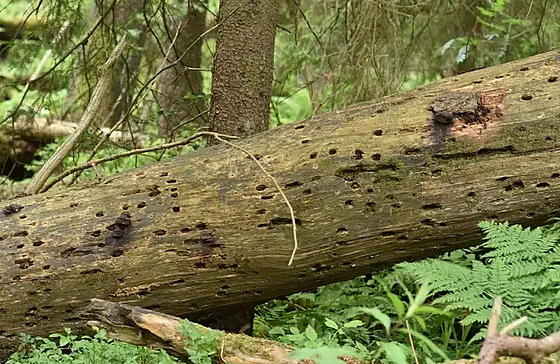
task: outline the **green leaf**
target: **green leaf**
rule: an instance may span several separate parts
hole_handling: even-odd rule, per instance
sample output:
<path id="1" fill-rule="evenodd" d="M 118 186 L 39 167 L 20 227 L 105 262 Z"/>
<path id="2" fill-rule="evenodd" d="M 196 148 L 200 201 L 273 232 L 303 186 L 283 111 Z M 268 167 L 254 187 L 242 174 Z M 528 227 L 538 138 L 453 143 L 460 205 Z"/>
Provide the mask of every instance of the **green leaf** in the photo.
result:
<path id="1" fill-rule="evenodd" d="M 425 320 L 420 316 L 415 315 L 413 318 L 419 325 L 422 329 L 423 330 L 427 330 L 427 326 Z"/>
<path id="2" fill-rule="evenodd" d="M 410 333 L 414 338 L 415 338 L 420 340 L 434 352 L 438 354 L 444 361 L 448 361 L 450 360 L 444 351 L 439 348 L 436 344 L 427 337 L 420 333 L 412 329 L 411 328 Z M 396 330 L 398 331 L 408 335 L 408 330 L 407 330 L 403 328 Z"/>
<path id="3" fill-rule="evenodd" d="M 381 342 L 381 348 L 385 355 L 386 359 L 393 363 L 398 364 L 408 364 L 407 355 L 407 351 L 403 345 L 396 342 Z"/>
<path id="4" fill-rule="evenodd" d="M 405 306 L 401 299 L 396 295 L 390 292 L 386 292 L 387 295 L 391 301 L 399 317 L 403 317 L 405 313 Z"/>
<path id="5" fill-rule="evenodd" d="M 336 322 L 328 318 L 325 318 L 325 324 L 326 326 L 336 330 L 340 329 Z"/>
<path id="6" fill-rule="evenodd" d="M 360 320 L 352 320 L 352 321 L 344 323 L 343 327 L 346 328 L 354 328 L 358 327 L 363 326 L 364 323 Z"/>
<path id="7" fill-rule="evenodd" d="M 278 326 L 277 326 L 269 330 L 269 334 L 274 335 L 285 335 L 285 331 L 282 327 Z"/>
<path id="8" fill-rule="evenodd" d="M 68 338 L 64 336 L 63 336 L 59 338 L 61 339 L 60 340 L 59 345 L 61 346 L 65 346 L 70 342 Z"/>
<path id="9" fill-rule="evenodd" d="M 449 312 L 439 308 L 431 306 L 423 305 L 416 309 L 416 314 L 427 314 L 440 315 L 449 317 L 453 317 L 453 314 Z"/>
<path id="10" fill-rule="evenodd" d="M 494 17 L 495 16 L 495 12 L 492 11 L 479 6 L 477 6 L 477 10 L 481 13 L 479 14 L 490 17 Z"/>
<path id="11" fill-rule="evenodd" d="M 411 303 L 407 312 L 405 316 L 405 320 L 413 316 L 418 308 L 421 306 L 430 295 L 432 291 L 430 284 L 426 282 L 424 282 L 421 286 L 413 301 Z"/>
<path id="12" fill-rule="evenodd" d="M 309 325 L 308 325 L 305 331 L 305 334 L 307 338 L 311 341 L 316 341 L 318 337 L 318 336 L 315 330 Z"/>
<path id="13" fill-rule="evenodd" d="M 320 347 L 317 348 L 302 348 L 294 350 L 290 356 L 291 359 L 299 359 L 297 360 L 311 359 L 318 364 L 345 364 L 345 362 L 337 357 L 344 356 L 350 356 L 354 357 L 358 356 L 355 350 L 348 348 L 340 348 Z"/>
<path id="14" fill-rule="evenodd" d="M 389 333 L 391 325 L 391 320 L 390 316 L 382 312 L 377 308 L 359 307 L 358 310 L 373 317 L 377 320 L 384 326 L 387 333 Z"/>

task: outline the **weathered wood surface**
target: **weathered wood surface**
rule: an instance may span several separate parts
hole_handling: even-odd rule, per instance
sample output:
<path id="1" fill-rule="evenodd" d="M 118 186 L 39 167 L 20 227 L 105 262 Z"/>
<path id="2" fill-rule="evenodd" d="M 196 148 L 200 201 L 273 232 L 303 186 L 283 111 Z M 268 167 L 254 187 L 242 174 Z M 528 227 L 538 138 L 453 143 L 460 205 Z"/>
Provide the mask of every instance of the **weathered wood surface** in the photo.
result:
<path id="1" fill-rule="evenodd" d="M 480 238 L 477 221 L 491 218 L 537 224 L 560 211 L 560 81 L 560 52 L 550 52 L 527 59 L 446 79 L 425 87 L 283 127 L 235 142 L 255 154 L 283 187 L 296 212 L 300 245 L 293 267 L 287 265 L 293 247 L 288 209 L 272 184 L 249 157 L 238 150 L 221 145 L 117 175 L 87 187 L 66 189 L 7 201 L 25 206 L 20 212 L 0 217 L 0 242 L 3 252 L 0 261 L 0 344 L 10 348 L 17 333 L 43 334 L 84 323 L 78 316 L 92 297 L 114 300 L 179 316 L 197 314 L 241 303 L 255 303 L 353 277 L 402 261 L 415 259 L 478 243 Z M 480 92 L 481 102 L 501 106 L 489 110 L 486 116 L 465 124 L 462 114 L 449 126 L 445 107 L 433 100 L 452 91 Z M 125 235 L 115 239 L 111 230 L 124 209 L 130 213 L 131 225 L 122 224 Z M 431 103 L 439 113 L 437 123 L 428 108 Z M 468 102 L 456 105 L 457 110 L 470 107 Z"/>
<path id="2" fill-rule="evenodd" d="M 120 304 L 98 299 L 92 299 L 85 315 L 94 319 L 87 323 L 96 327 L 105 329 L 111 338 L 137 345 L 146 346 L 155 349 L 162 349 L 177 357 L 187 360 L 189 356 L 185 349 L 185 343 L 190 347 L 196 347 L 197 343 L 192 340 L 180 330 L 181 319 L 176 317 L 124 304 Z M 216 337 L 214 357 L 223 363 L 248 364 L 313 364 L 317 362 L 310 359 L 301 360 L 289 358 L 294 349 L 281 343 L 240 334 L 226 333 L 214 330 Z M 211 329 L 195 324 L 195 328 L 200 334 L 208 335 Z M 351 357 L 341 357 L 344 362 L 355 364 L 362 363 L 358 360 Z"/>

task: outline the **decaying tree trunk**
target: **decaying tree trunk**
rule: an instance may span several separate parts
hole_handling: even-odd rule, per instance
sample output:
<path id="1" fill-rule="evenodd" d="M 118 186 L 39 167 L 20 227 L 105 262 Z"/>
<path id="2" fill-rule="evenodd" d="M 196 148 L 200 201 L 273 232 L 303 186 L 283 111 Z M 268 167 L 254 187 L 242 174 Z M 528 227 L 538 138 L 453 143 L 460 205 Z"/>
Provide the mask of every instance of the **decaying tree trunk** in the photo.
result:
<path id="1" fill-rule="evenodd" d="M 160 80 L 162 89 L 157 98 L 162 109 L 162 114 L 159 118 L 159 126 L 160 134 L 171 137 L 175 134 L 181 123 L 190 120 L 191 126 L 194 122 L 202 124 L 204 110 L 206 109 L 202 86 L 202 74 L 200 70 L 202 59 L 202 42 L 201 38 L 205 30 L 206 16 L 205 3 L 199 4 L 192 1 L 185 3 L 181 1 L 172 2 L 171 16 L 166 20 L 169 32 L 168 37 L 169 44 L 172 45 L 167 61 L 168 64 L 178 62 L 172 67 L 162 72 Z M 187 12 L 182 16 L 176 15 L 182 13 L 173 8 L 187 7 Z M 176 40 L 173 34 L 177 35 Z"/>
<path id="2" fill-rule="evenodd" d="M 83 324 L 79 316 L 92 297 L 114 300 L 179 316 L 196 317 L 241 303 L 256 303 L 380 269 L 400 261 L 416 259 L 479 243 L 480 233 L 476 225 L 482 218 L 537 224 L 560 211 L 560 81 L 560 53 L 555 51 L 515 62 L 446 79 L 432 85 L 279 128 L 233 142 L 253 153 L 282 187 L 296 212 L 299 243 L 293 266 L 287 264 L 293 248 L 288 208 L 273 184 L 246 154 L 225 144 L 109 177 L 86 188 L 72 188 L 14 199 L 0 218 L 0 243 L 4 251 L 0 258 L 0 326 L 3 351 L 11 348 L 18 333 L 44 334 Z"/>

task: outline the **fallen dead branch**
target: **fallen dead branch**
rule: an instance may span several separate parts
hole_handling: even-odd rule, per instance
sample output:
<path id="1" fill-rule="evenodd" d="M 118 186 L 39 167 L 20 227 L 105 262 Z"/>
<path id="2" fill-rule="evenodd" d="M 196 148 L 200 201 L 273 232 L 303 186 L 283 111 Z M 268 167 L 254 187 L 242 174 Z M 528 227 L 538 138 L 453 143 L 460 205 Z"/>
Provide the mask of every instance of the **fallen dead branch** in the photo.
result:
<path id="1" fill-rule="evenodd" d="M 165 350 L 178 357 L 187 358 L 188 355 L 184 348 L 185 344 L 189 345 L 189 339 L 179 329 L 182 319 L 172 316 L 141 308 L 119 303 L 115 303 L 99 299 L 92 299 L 86 314 L 95 319 L 88 322 L 89 325 L 105 329 L 111 338 L 130 343 Z M 294 348 L 273 341 L 255 338 L 240 334 L 232 334 L 210 329 L 197 324 L 193 324 L 201 334 L 213 332 L 219 334 L 221 338 L 216 343 L 216 352 L 222 362 L 241 364 L 291 364 L 302 363 L 311 364 L 316 363 L 310 359 L 300 360 L 289 359 Z M 340 358 L 346 362 L 356 364 L 360 362 L 352 358 Z"/>
<path id="2" fill-rule="evenodd" d="M 78 127 L 78 123 L 60 120 L 50 120 L 46 118 L 30 118 L 25 115 L 21 115 L 15 123 L 3 125 L 0 131 L 9 136 L 16 135 L 23 139 L 30 140 L 35 140 L 43 142 L 51 142 L 58 138 L 64 138 L 73 134 Z M 109 139 L 114 142 L 124 144 L 129 143 L 133 139 L 137 141 L 140 140 L 140 144 L 146 143 L 148 135 L 136 134 L 132 136 L 128 133 L 117 131 L 112 131 L 108 128 L 98 128 L 99 132 L 103 135 L 110 134 Z"/>
<path id="3" fill-rule="evenodd" d="M 555 333 L 541 339 L 534 339 L 519 337 L 513 337 L 508 335 L 509 332 L 519 326 L 527 320 L 526 317 L 521 318 L 503 328 L 499 333 L 497 330 L 497 326 L 500 320 L 502 300 L 500 296 L 495 299 L 491 318 L 490 318 L 487 336 L 479 353 L 478 364 L 492 364 L 497 360 L 500 355 L 520 358 L 524 359 L 527 363 L 536 363 L 559 350 L 560 350 L 560 332 Z"/>

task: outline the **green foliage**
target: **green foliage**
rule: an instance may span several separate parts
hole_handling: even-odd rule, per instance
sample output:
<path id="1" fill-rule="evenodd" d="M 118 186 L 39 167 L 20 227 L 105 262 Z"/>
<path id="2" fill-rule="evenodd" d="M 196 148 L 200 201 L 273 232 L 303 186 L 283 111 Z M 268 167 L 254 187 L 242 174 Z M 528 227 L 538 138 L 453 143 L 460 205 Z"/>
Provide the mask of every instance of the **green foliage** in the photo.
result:
<path id="1" fill-rule="evenodd" d="M 453 55 L 455 64 L 467 64 L 466 70 L 477 67 L 482 67 L 499 64 L 538 53 L 542 51 L 556 46 L 560 40 L 558 30 L 560 23 L 553 11 L 548 15 L 547 2 L 537 2 L 526 8 L 520 7 L 521 3 L 515 0 L 492 0 L 483 2 L 472 10 L 475 16 L 475 21 L 472 28 L 466 29 L 468 33 L 450 39 L 439 49 L 442 55 Z M 547 22 L 547 26 L 542 27 L 543 22 Z"/>
<path id="2" fill-rule="evenodd" d="M 189 360 L 195 364 L 212 364 L 212 358 L 217 354 L 223 335 L 221 332 L 214 330 L 201 329 L 196 325 L 185 319 L 182 322 L 179 328 L 182 333 L 189 338 L 185 342 L 184 350 L 189 354 Z"/>
<path id="3" fill-rule="evenodd" d="M 301 360 L 306 359 L 311 359 L 318 364 L 342 364 L 347 363 L 338 357 L 349 356 L 356 356 L 356 352 L 348 348 L 341 348 L 319 347 L 316 348 L 304 348 L 296 349 L 290 356 L 290 358 L 295 359 Z"/>
<path id="4" fill-rule="evenodd" d="M 343 350 L 352 349 L 356 352 L 352 356 L 365 360 L 379 360 L 390 363 L 403 363 L 403 358 L 411 359 L 411 350 L 408 344 L 408 332 L 405 322 L 409 322 L 411 333 L 415 338 L 417 349 L 425 358 L 437 361 L 447 360 L 450 356 L 445 350 L 438 348 L 444 345 L 443 340 L 437 337 L 442 327 L 441 321 L 451 323 L 453 316 L 441 309 L 423 304 L 429 292 L 428 287 L 417 287 L 413 285 L 411 290 L 402 282 L 398 276 L 390 272 L 384 272 L 370 278 L 363 277 L 347 282 L 334 284 L 319 288 L 316 292 L 301 293 L 290 296 L 286 300 L 270 302 L 258 308 L 259 314 L 255 321 L 255 334 L 268 337 L 301 348 L 309 348 L 320 349 L 326 347 Z"/>
<path id="5" fill-rule="evenodd" d="M 516 225 L 511 226 L 507 223 L 481 222 L 479 225 L 486 234 L 485 243 L 451 259 L 432 259 L 411 263 L 402 263 L 396 266 L 396 272 L 412 277 L 419 283 L 430 284 L 432 293 L 438 297 L 433 300 L 433 305 L 444 304 L 446 311 L 466 312 L 465 317 L 459 322 L 464 326 L 487 324 L 490 315 L 493 301 L 496 296 L 503 296 L 502 323 L 507 323 L 526 315 L 530 320 L 512 333 L 525 336 L 541 336 L 560 330 L 560 296 L 557 291 L 560 280 L 560 234 L 553 229 L 537 228 L 533 230 Z M 472 339 L 481 339 L 484 335 L 482 331 Z"/>
<path id="6" fill-rule="evenodd" d="M 274 127 L 292 122 L 301 120 L 311 116 L 310 98 L 307 90 L 300 90 L 286 97 L 276 96 L 272 96 L 271 121 L 271 127 Z"/>
<path id="7" fill-rule="evenodd" d="M 316 292 L 299 293 L 280 301 L 270 302 L 260 307 L 255 324 L 256 333 L 300 348 L 320 350 L 327 348 L 344 350 L 353 347 L 356 357 L 388 363 L 408 363 L 411 358 L 409 335 L 413 338 L 417 354 L 422 362 L 436 362 L 473 356 L 477 352 L 489 318 L 494 298 L 499 295 L 503 297 L 504 303 L 502 318 L 503 325 L 526 315 L 530 321 L 516 330 L 515 334 L 527 336 L 541 336 L 560 330 L 560 296 L 557 289 L 560 278 L 560 224 L 530 230 L 504 223 L 482 222 L 480 226 L 485 234 L 484 243 L 476 248 L 456 251 L 435 259 L 397 265 L 394 270 L 379 273 L 369 278 L 364 277 L 319 288 Z M 303 350 L 309 356 L 316 351 Z"/>
<path id="8" fill-rule="evenodd" d="M 26 335 L 21 336 L 22 343 L 18 351 L 11 356 L 7 364 L 52 364 L 57 363 L 88 364 L 95 363 L 118 364 L 161 364 L 174 363 L 178 361 L 161 350 L 157 351 L 112 340 L 107 337 L 105 330 L 98 330 L 93 337 L 85 336 L 79 338 L 71 333 L 70 329 L 66 329 L 64 334 L 51 334 L 50 339 L 42 338 L 36 338 Z"/>

